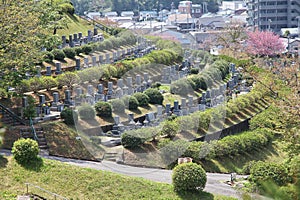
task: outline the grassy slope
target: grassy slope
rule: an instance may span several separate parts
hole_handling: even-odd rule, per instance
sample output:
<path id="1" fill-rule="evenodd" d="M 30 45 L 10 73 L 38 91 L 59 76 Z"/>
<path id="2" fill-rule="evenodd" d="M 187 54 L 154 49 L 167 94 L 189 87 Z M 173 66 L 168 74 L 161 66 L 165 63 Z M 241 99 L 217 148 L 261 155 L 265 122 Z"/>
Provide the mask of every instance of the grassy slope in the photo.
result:
<path id="1" fill-rule="evenodd" d="M 199 199 L 203 200 L 218 199 L 234 199 L 229 197 L 217 196 L 203 192 L 195 194 L 178 195 L 173 190 L 172 185 L 148 181 L 141 178 L 135 178 L 119 175 L 113 173 L 77 167 L 57 162 L 57 161 L 44 160 L 44 165 L 37 170 L 27 170 L 21 167 L 10 157 L 0 157 L 0 179 L 2 180 L 0 183 L 0 199 L 16 199 L 12 197 L 16 195 L 24 194 L 25 190 L 25 183 L 31 183 L 39 186 L 45 189 L 71 199 L 110 199 L 193 199 Z M 32 190 L 32 187 L 29 187 L 29 192 L 37 192 L 37 190 Z M 43 193 L 38 193 L 39 195 L 50 198 Z M 4 197 L 6 196 L 11 196 L 12 198 Z"/>

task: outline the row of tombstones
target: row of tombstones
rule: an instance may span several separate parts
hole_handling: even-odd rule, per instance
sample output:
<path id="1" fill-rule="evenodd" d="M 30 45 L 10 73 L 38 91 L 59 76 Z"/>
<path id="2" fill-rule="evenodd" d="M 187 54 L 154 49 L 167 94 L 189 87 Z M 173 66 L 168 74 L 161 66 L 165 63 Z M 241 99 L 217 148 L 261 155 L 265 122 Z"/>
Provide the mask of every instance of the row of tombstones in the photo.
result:
<path id="1" fill-rule="evenodd" d="M 143 48 L 142 50 L 140 46 L 134 46 L 136 47 L 128 48 L 123 50 L 119 50 L 113 53 L 112 57 L 108 52 L 104 55 L 99 55 L 97 59 L 97 56 L 92 56 L 90 61 L 89 57 L 85 57 L 83 62 L 82 64 L 80 58 L 75 58 L 75 69 L 77 70 L 81 70 L 81 69 L 99 65 L 104 64 L 110 64 L 124 58 L 125 56 L 133 54 L 134 55 L 138 57 L 140 53 L 140 51 L 143 51 L 143 55 L 150 53 L 151 51 L 155 49 L 155 46 L 151 46 L 144 49 Z M 61 62 L 55 62 L 55 74 L 62 74 L 62 67 Z M 46 66 L 46 70 L 45 74 L 46 76 L 50 76 L 52 75 L 52 71 L 51 66 Z M 42 67 L 38 66 L 36 68 L 37 73 L 36 76 L 39 77 L 42 75 L 41 68 Z"/>
<path id="2" fill-rule="evenodd" d="M 67 42 L 67 38 L 64 34 L 62 37 L 62 48 L 69 46 L 70 47 L 79 46 L 93 42 L 101 42 L 105 39 L 104 38 L 102 34 L 98 34 L 98 32 L 97 28 L 94 28 L 93 33 L 90 29 L 89 31 L 88 29 L 87 36 L 83 36 L 82 32 L 71 34 L 69 35 L 68 40 L 68 44 Z"/>

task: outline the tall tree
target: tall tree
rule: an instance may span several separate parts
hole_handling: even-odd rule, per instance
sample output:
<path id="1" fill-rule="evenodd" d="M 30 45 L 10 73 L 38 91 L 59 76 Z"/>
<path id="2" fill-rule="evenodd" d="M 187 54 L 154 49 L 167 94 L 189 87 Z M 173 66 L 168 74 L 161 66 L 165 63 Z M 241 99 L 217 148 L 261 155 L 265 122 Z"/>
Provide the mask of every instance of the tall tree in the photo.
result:
<path id="1" fill-rule="evenodd" d="M 270 31 L 261 31 L 257 30 L 253 32 L 248 32 L 247 46 L 247 50 L 250 55 L 261 56 L 272 56 L 277 54 L 281 54 L 284 50 L 284 46 L 282 41 L 279 38 L 279 36 Z"/>

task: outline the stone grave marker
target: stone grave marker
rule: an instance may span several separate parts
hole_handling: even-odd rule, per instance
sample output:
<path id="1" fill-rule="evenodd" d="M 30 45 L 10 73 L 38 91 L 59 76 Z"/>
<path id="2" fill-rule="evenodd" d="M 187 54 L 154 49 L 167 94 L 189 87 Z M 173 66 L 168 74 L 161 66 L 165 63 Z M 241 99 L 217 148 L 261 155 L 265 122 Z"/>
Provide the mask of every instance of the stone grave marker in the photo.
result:
<path id="1" fill-rule="evenodd" d="M 92 56 L 92 66 L 95 67 L 97 63 L 97 60 L 96 56 Z"/>
<path id="2" fill-rule="evenodd" d="M 79 58 L 75 58 L 75 68 L 76 70 L 80 70 L 80 59 Z"/>
<path id="3" fill-rule="evenodd" d="M 58 74 L 61 74 L 62 73 L 61 68 L 61 63 L 60 62 L 56 62 L 55 64 L 56 68 L 56 72 L 54 73 Z"/>
<path id="4" fill-rule="evenodd" d="M 46 69 L 46 76 L 51 76 L 52 75 L 51 66 L 47 66 Z"/>

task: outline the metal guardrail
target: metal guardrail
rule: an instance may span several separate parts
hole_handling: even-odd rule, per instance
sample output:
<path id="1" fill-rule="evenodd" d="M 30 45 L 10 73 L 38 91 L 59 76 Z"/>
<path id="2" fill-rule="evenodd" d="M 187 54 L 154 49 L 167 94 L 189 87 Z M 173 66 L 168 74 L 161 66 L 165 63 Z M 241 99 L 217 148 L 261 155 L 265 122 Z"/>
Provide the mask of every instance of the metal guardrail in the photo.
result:
<path id="1" fill-rule="evenodd" d="M 60 199 L 64 200 L 68 200 L 68 198 L 62 196 L 55 193 L 49 191 L 36 185 L 29 183 L 25 183 L 26 187 L 26 193 L 29 194 L 29 186 L 31 186 L 42 191 L 47 193 L 54 197 L 55 200 Z"/>
<path id="2" fill-rule="evenodd" d="M 0 107 L 2 114 L 6 114 L 5 113 L 9 115 L 14 121 L 14 124 L 16 120 L 17 121 L 24 125 L 28 124 L 22 119 L 22 118 L 18 116 L 3 105 L 0 103 Z"/>

